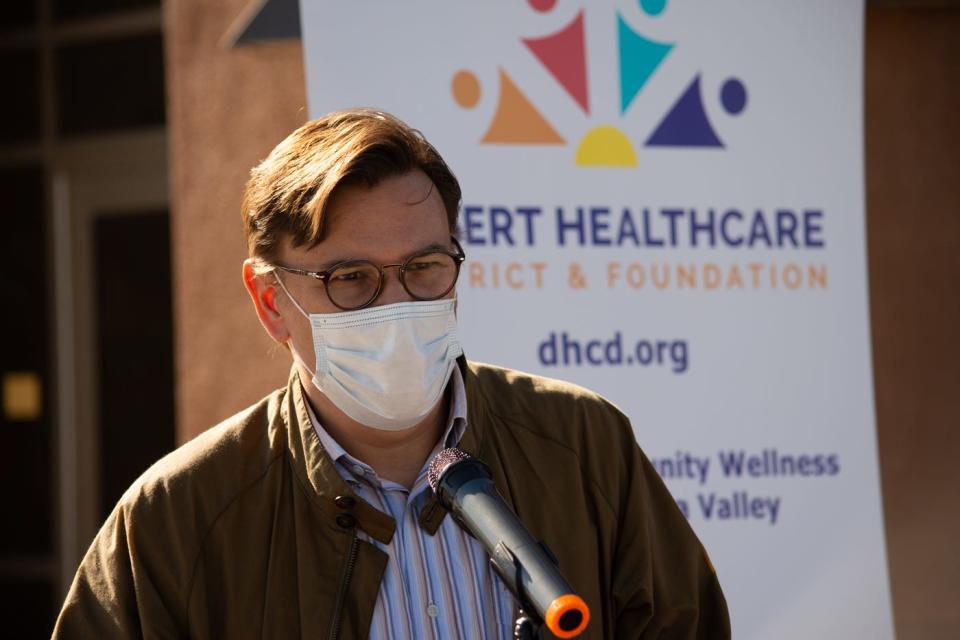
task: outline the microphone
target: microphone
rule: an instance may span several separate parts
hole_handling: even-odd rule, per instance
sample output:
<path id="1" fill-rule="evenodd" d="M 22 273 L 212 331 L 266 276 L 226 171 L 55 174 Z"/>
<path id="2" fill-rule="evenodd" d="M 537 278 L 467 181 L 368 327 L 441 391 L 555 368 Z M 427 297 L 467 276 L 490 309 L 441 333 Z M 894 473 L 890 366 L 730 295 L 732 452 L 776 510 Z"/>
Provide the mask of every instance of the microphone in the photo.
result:
<path id="1" fill-rule="evenodd" d="M 495 487 L 488 467 L 462 450 L 448 447 L 436 455 L 429 465 L 428 481 L 441 503 L 453 516 L 457 523 L 481 543 L 490 557 L 494 568 L 527 614 L 535 613 L 553 634 L 560 638 L 572 638 L 580 634 L 587 626 L 590 614 L 587 605 L 572 589 L 560 573 L 555 559 L 546 547 L 535 540 L 507 505 Z"/>

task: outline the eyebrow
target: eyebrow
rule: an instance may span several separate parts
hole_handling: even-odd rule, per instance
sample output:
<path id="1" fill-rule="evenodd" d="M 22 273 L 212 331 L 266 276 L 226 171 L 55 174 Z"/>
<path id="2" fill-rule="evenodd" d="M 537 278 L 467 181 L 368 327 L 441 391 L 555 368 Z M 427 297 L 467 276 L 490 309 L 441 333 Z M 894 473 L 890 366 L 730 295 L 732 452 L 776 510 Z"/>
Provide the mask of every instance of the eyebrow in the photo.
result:
<path id="1" fill-rule="evenodd" d="M 347 262 L 362 261 L 375 262 L 366 258 L 347 257 L 325 261 L 314 271 L 319 272 L 323 272 L 327 271 L 334 266 Z M 450 252 L 450 248 L 447 243 L 431 243 L 416 250 L 407 255 L 404 259 L 410 256 L 428 251 Z"/>

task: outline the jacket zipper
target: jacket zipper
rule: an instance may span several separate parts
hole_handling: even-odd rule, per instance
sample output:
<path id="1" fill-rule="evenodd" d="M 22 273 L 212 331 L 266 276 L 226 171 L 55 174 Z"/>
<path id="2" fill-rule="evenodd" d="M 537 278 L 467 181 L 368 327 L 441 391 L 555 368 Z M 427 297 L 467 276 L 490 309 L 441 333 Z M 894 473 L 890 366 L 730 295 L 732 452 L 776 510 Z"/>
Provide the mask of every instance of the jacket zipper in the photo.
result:
<path id="1" fill-rule="evenodd" d="M 340 631 L 342 610 L 346 596 L 359 548 L 360 541 L 355 532 L 354 533 L 342 576 L 341 575 L 340 586 L 336 600 L 333 615 L 333 621 L 329 637 L 330 640 L 337 640 Z"/>

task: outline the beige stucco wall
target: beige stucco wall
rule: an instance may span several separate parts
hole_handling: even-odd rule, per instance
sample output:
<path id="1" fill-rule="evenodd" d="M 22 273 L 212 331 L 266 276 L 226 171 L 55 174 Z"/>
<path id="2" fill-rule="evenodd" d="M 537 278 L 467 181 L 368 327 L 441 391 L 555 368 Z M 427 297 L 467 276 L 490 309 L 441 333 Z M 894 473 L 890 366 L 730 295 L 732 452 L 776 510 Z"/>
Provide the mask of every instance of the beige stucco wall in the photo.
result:
<path id="1" fill-rule="evenodd" d="M 960 459 L 960 322 L 960 138 L 960 11 L 869 9 L 866 34 L 866 112 L 867 228 L 878 435 L 892 590 L 898 636 L 902 640 L 952 638 L 960 626 L 960 511 L 957 496 L 960 486 L 954 460 Z M 245 5 L 245 0 L 209 2 L 165 1 L 171 164 L 178 435 L 182 442 L 258 399 L 286 380 L 288 354 L 274 347 L 259 327 L 240 282 L 240 264 L 245 255 L 239 215 L 240 194 L 249 169 L 306 116 L 302 50 L 297 41 L 226 49 L 218 42 Z"/>
<path id="2" fill-rule="evenodd" d="M 228 48 L 220 42 L 248 0 L 191 1 L 169 0 L 164 4 L 168 85 L 168 121 L 169 125 L 175 358 L 178 441 L 182 442 L 260 398 L 285 382 L 290 362 L 286 351 L 273 345 L 259 325 L 241 282 L 241 263 L 247 256 L 240 215 L 241 193 L 251 167 L 268 154 L 278 142 L 307 118 L 301 45 L 298 40 Z"/>

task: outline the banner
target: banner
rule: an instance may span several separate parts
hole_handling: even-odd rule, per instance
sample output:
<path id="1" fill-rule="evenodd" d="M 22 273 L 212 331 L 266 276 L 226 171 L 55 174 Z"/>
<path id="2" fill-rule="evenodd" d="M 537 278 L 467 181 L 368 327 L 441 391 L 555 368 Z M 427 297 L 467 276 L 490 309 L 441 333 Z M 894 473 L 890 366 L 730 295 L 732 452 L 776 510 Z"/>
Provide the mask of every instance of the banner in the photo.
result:
<path id="1" fill-rule="evenodd" d="M 461 237 L 468 257 L 459 286 L 459 320 L 464 348 L 470 358 L 569 380 L 603 393 L 630 415 L 637 438 L 712 556 L 729 602 L 735 638 L 893 638 L 875 436 L 865 260 L 862 95 L 863 3 L 855 0 L 625 1 L 524 0 L 478 3 L 423 1 L 301 3 L 311 117 L 351 106 L 374 106 L 392 112 L 424 133 L 438 148 L 462 183 Z"/>

